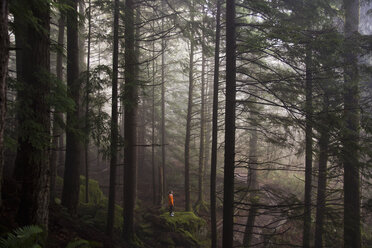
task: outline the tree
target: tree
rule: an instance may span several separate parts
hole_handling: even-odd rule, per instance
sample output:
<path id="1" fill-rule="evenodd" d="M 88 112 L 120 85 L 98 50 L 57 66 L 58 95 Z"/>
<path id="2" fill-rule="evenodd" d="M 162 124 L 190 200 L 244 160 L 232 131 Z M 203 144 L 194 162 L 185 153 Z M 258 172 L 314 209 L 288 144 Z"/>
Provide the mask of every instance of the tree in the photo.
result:
<path id="1" fill-rule="evenodd" d="M 323 245 L 323 241 L 324 223 L 326 207 L 326 193 L 327 173 L 327 169 L 328 151 L 330 135 L 330 125 L 329 121 L 330 117 L 329 112 L 329 95 L 326 89 L 324 93 L 323 102 L 323 107 L 322 112 L 320 118 L 319 130 L 320 134 L 319 142 L 319 167 L 318 184 L 318 188 L 316 209 L 315 241 L 314 246 L 317 248 L 321 248 Z"/>
<path id="2" fill-rule="evenodd" d="M 56 184 L 57 166 L 58 161 L 61 159 L 58 157 L 63 155 L 61 151 L 62 147 L 60 141 L 63 137 L 62 136 L 63 132 L 58 121 L 62 121 L 63 117 L 62 113 L 55 111 L 53 115 L 53 128 L 52 149 L 52 153 L 50 159 L 51 178 L 50 185 L 50 197 L 52 205 L 56 196 L 56 187 L 55 189 Z M 63 51 L 65 28 L 65 17 L 64 13 L 60 9 L 60 16 L 58 20 L 58 46 L 56 64 L 56 74 L 57 80 L 63 81 L 63 66 L 62 62 L 63 58 Z"/>
<path id="3" fill-rule="evenodd" d="M 4 160 L 4 136 L 3 138 L 4 133 L 6 110 L 6 98 L 7 86 L 6 82 L 8 69 L 9 47 L 8 24 L 8 0 L 4 0 L 1 5 L 0 10 L 0 70 L 0 208 L 2 204 L 1 197 L 2 199 L 1 192 L 2 176 Z"/>
<path id="4" fill-rule="evenodd" d="M 226 93 L 225 116 L 225 144 L 224 167 L 224 188 L 223 211 L 223 248 L 233 247 L 233 232 L 234 200 L 234 184 L 235 140 L 235 133 L 236 85 L 236 43 L 235 20 L 235 0 L 227 0 L 226 3 Z"/>
<path id="5" fill-rule="evenodd" d="M 76 214 L 79 198 L 80 183 L 79 182 L 81 163 L 83 149 L 80 124 L 81 114 L 80 104 L 81 98 L 79 75 L 79 56 L 78 29 L 77 0 L 69 0 L 67 3 L 69 7 L 67 14 L 67 86 L 68 94 L 75 103 L 75 107 L 73 111 L 67 113 L 66 146 L 66 155 L 65 164 L 64 179 L 61 204 L 67 208 L 70 213 Z"/>
<path id="6" fill-rule="evenodd" d="M 361 247 L 360 212 L 359 155 L 359 112 L 359 97 L 358 88 L 359 84 L 358 75 L 358 57 L 355 44 L 357 39 L 359 20 L 359 0 L 344 0 L 345 20 L 344 33 L 345 37 L 344 70 L 344 126 L 342 143 L 343 147 L 344 184 L 344 247 L 349 248 L 353 247 L 356 248 Z"/>
<path id="7" fill-rule="evenodd" d="M 191 33 L 189 38 L 190 42 L 190 46 L 189 69 L 189 83 L 188 102 L 186 122 L 185 150 L 184 156 L 185 158 L 185 211 L 191 211 L 190 186 L 190 147 L 191 125 L 191 120 L 193 105 L 193 91 L 194 85 L 193 81 L 194 65 L 194 34 L 193 30 L 194 20 L 194 3 L 192 0 L 192 6 L 190 7 L 191 23 L 191 30 L 190 28 Z"/>
<path id="8" fill-rule="evenodd" d="M 22 6 L 30 18 L 34 18 L 39 21 L 36 23 L 26 22 L 24 28 L 25 34 L 21 60 L 22 68 L 22 86 L 18 92 L 18 99 L 19 109 L 18 114 L 21 121 L 19 124 L 19 134 L 17 156 L 17 162 L 22 163 L 23 173 L 21 200 L 18 213 L 18 219 L 19 223 L 25 225 L 36 224 L 48 229 L 49 185 L 49 158 L 50 136 L 50 104 L 48 100 L 48 96 L 50 92 L 50 78 L 49 71 L 50 63 L 49 59 L 50 49 L 49 31 L 50 23 L 50 6 L 48 2 L 44 1 L 32 0 L 34 1 L 22 1 Z"/>
<path id="9" fill-rule="evenodd" d="M 137 61 L 134 45 L 135 44 L 134 21 L 134 13 L 135 5 L 133 0 L 127 0 L 125 3 L 125 22 L 124 20 L 125 31 L 124 35 L 125 39 L 125 62 L 124 73 L 125 77 L 124 92 L 125 111 L 124 134 L 124 212 L 123 216 L 124 220 L 123 233 L 124 231 L 124 237 L 128 242 L 134 237 L 134 210 L 136 198 L 136 167 L 137 163 L 136 158 L 136 146 L 137 134 L 136 130 L 137 116 L 137 100 L 138 96 L 137 89 L 137 80 L 135 76 L 135 68 Z"/>
<path id="10" fill-rule="evenodd" d="M 110 175 L 109 198 L 108 208 L 107 223 L 107 228 L 106 230 L 107 234 L 112 235 L 113 228 L 114 224 L 115 206 L 116 172 L 117 161 L 118 145 L 118 63 L 119 41 L 118 37 L 119 29 L 119 0 L 114 0 L 114 12 L 113 35 L 114 33 L 113 42 L 113 63 L 112 86 L 112 98 L 111 121 L 111 129 L 110 162 Z"/>
<path id="11" fill-rule="evenodd" d="M 312 181 L 311 183 L 312 175 L 312 160 L 313 148 L 312 150 L 313 143 L 312 126 L 313 120 L 312 91 L 312 62 L 312 54 L 311 45 L 307 43 L 306 47 L 305 64 L 306 69 L 305 84 L 305 93 L 306 97 L 305 104 L 305 185 L 304 208 L 304 217 L 303 240 L 303 247 L 310 248 L 311 214 L 311 195 Z"/>
<path id="12" fill-rule="evenodd" d="M 214 59 L 214 70 L 213 95 L 212 134 L 211 160 L 211 165 L 210 188 L 211 222 L 211 230 L 212 248 L 217 248 L 217 235 L 216 212 L 216 189 L 217 155 L 217 150 L 218 128 L 218 102 L 219 68 L 219 57 L 220 35 L 220 7 L 221 5 L 220 0 L 217 1 L 216 24 L 215 44 Z"/>

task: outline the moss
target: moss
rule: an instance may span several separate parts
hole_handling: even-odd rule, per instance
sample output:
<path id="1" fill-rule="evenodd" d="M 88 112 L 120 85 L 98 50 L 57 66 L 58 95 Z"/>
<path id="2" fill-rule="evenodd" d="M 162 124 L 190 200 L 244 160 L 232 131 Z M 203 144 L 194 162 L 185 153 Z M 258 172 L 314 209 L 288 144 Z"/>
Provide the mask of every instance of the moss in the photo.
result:
<path id="1" fill-rule="evenodd" d="M 205 220 L 196 216 L 193 212 L 176 212 L 172 218 L 167 212 L 161 215 L 162 222 L 165 228 L 172 232 L 182 235 L 183 239 L 190 245 L 201 246 L 201 241 L 206 238 L 207 229 Z"/>

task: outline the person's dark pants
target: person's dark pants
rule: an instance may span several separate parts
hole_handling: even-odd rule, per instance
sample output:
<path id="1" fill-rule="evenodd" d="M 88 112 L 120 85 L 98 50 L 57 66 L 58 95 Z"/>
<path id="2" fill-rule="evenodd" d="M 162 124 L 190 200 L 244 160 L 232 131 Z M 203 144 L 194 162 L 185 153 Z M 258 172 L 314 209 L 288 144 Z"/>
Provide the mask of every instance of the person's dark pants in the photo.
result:
<path id="1" fill-rule="evenodd" d="M 169 207 L 169 213 L 171 214 L 173 212 L 174 208 L 173 204 L 172 206 L 171 204 Z"/>

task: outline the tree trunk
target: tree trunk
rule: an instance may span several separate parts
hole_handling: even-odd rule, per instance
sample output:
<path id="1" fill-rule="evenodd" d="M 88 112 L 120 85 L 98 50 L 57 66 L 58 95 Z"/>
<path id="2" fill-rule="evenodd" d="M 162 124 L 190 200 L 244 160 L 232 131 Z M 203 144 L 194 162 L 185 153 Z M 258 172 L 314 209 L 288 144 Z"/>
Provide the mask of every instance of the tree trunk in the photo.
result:
<path id="1" fill-rule="evenodd" d="M 68 0 L 68 4 L 70 8 L 67 13 L 67 87 L 69 96 L 75 101 L 75 109 L 67 114 L 66 145 L 66 155 L 65 164 L 64 179 L 61 204 L 68 209 L 71 214 L 76 214 L 77 208 L 79 201 L 79 193 L 80 185 L 79 180 L 83 147 L 82 140 L 77 132 L 80 128 L 81 111 L 80 106 L 81 96 L 80 92 L 79 73 L 78 23 L 77 12 L 77 0 Z"/>
<path id="2" fill-rule="evenodd" d="M 233 228 L 234 206 L 234 171 L 235 149 L 235 114 L 236 105 L 235 107 L 236 95 L 236 48 L 235 15 L 235 0 L 227 0 L 226 3 L 226 94 L 225 117 L 225 140 L 224 175 L 224 188 L 223 211 L 223 247 L 228 248 L 233 247 Z"/>
<path id="3" fill-rule="evenodd" d="M 49 165 L 50 127 L 50 107 L 47 99 L 50 92 L 50 83 L 48 78 L 50 65 L 49 33 L 50 19 L 50 8 L 49 4 L 45 2 L 36 4 L 34 1 L 23 1 L 22 5 L 33 17 L 38 19 L 42 30 L 36 28 L 30 24 L 26 25 L 25 34 L 25 43 L 27 46 L 22 47 L 23 51 L 22 59 L 23 77 L 22 88 L 18 93 L 18 101 L 23 110 L 19 112 L 19 117 L 21 121 L 19 124 L 19 139 L 17 155 L 17 161 L 23 164 L 23 170 L 24 174 L 22 186 L 22 193 L 20 205 L 18 213 L 18 220 L 21 225 L 27 225 L 36 224 L 48 229 L 49 185 L 50 176 Z"/>
<path id="4" fill-rule="evenodd" d="M 110 175 L 109 196 L 108 209 L 107 224 L 107 228 L 106 230 L 107 234 L 111 236 L 113 231 L 115 212 L 116 178 L 116 173 L 118 145 L 118 60 L 119 44 L 118 40 L 119 18 L 119 0 L 114 0 L 114 12 L 113 35 L 114 33 L 113 42 L 113 64 L 112 87 L 112 98 L 111 121 L 111 140 Z"/>
<path id="5" fill-rule="evenodd" d="M 154 58 L 152 61 L 152 103 L 151 124 L 152 126 L 151 131 L 151 144 L 152 142 L 151 151 L 151 157 L 152 173 L 152 177 L 153 203 L 155 206 L 157 202 L 156 193 L 156 176 L 155 155 L 155 106 L 155 75 L 156 77 L 155 68 L 155 60 Z M 153 57 L 155 58 L 155 42 L 152 43 Z M 159 187 L 160 189 L 160 184 Z"/>
<path id="6" fill-rule="evenodd" d="M 329 120 L 328 107 L 329 106 L 327 93 L 324 93 L 324 100 L 322 113 L 320 126 L 319 130 L 320 134 L 319 145 L 319 166 L 318 185 L 316 215 L 315 238 L 315 248 L 322 248 L 323 245 L 324 220 L 326 208 L 326 191 L 327 171 L 328 149 L 330 134 Z"/>
<path id="7" fill-rule="evenodd" d="M 306 53 L 305 62 L 306 66 L 305 93 L 306 95 L 305 110 L 306 119 L 305 122 L 305 182 L 304 210 L 304 215 L 303 238 L 303 248 L 310 248 L 310 241 L 311 219 L 311 203 L 312 171 L 312 121 L 313 110 L 312 103 L 312 51 L 309 44 L 306 47 Z"/>
<path id="8" fill-rule="evenodd" d="M 198 203 L 201 204 L 203 203 L 203 187 L 204 181 L 203 181 L 205 162 L 204 154 L 205 142 L 204 137 L 205 139 L 205 61 L 204 40 L 204 32 L 203 30 L 202 37 L 202 62 L 201 83 L 201 99 L 200 120 L 200 139 L 199 158 L 198 191 Z M 203 9 L 203 19 L 204 17 L 204 7 Z"/>
<path id="9" fill-rule="evenodd" d="M 217 161 L 217 152 L 218 130 L 218 100 L 219 78 L 219 58 L 220 36 L 220 7 L 221 3 L 220 0 L 217 0 L 216 26 L 215 42 L 214 65 L 214 71 L 213 94 L 212 127 L 212 136 L 211 159 L 211 166 L 210 187 L 210 191 L 211 225 L 211 239 L 212 243 L 211 248 L 217 248 L 217 235 L 216 212 L 216 183 Z"/>
<path id="10" fill-rule="evenodd" d="M 56 190 L 55 186 L 57 173 L 57 164 L 60 158 L 58 157 L 62 155 L 61 151 L 62 147 L 60 145 L 60 139 L 62 135 L 62 129 L 56 120 L 60 119 L 60 121 L 63 117 L 62 113 L 60 113 L 55 110 L 53 117 L 53 129 L 52 148 L 52 152 L 50 160 L 51 179 L 50 182 L 50 199 L 52 204 L 54 204 L 54 200 L 56 196 Z M 65 27 L 64 14 L 60 10 L 60 17 L 58 21 L 58 47 L 56 63 L 56 75 L 57 79 L 61 82 L 63 81 L 63 68 L 62 61 L 63 57 L 64 33 Z"/>
<path id="11" fill-rule="evenodd" d="M 345 64 L 344 69 L 344 130 L 342 143 L 343 148 L 344 182 L 344 248 L 357 248 L 361 247 L 360 212 L 359 171 L 359 97 L 358 86 L 359 82 L 358 77 L 358 58 L 355 44 L 357 37 L 359 21 L 359 0 L 344 0 L 345 16 L 345 56 L 344 60 Z"/>
<path id="12" fill-rule="evenodd" d="M 189 84 L 188 103 L 186 128 L 185 147 L 185 155 L 184 153 L 185 159 L 185 211 L 191 211 L 190 186 L 190 165 L 189 161 L 190 157 L 189 155 L 190 149 L 191 122 L 192 111 L 193 103 L 193 82 L 194 50 L 193 28 L 191 28 L 190 43 L 190 49 L 189 72 Z M 193 6 L 190 8 L 191 22 L 192 24 L 194 21 L 194 11 Z M 194 5 L 194 3 L 191 4 Z"/>
<path id="13" fill-rule="evenodd" d="M 255 219 L 257 215 L 258 208 L 257 203 L 258 205 L 258 193 L 259 187 L 257 179 L 257 161 L 258 163 L 257 152 L 258 137 L 257 130 L 257 110 L 254 106 L 251 111 L 252 127 L 252 132 L 249 145 L 250 151 L 249 150 L 248 179 L 248 189 L 250 192 L 250 199 L 251 207 L 248 215 L 247 222 L 244 235 L 244 242 L 243 240 L 244 247 L 249 247 L 251 244 L 253 234 Z"/>
<path id="14" fill-rule="evenodd" d="M 136 198 L 136 163 L 137 165 L 136 156 L 136 143 L 137 105 L 137 100 L 138 96 L 137 89 L 137 81 L 135 73 L 135 66 L 137 62 L 134 45 L 135 34 L 134 31 L 134 10 L 135 8 L 133 0 L 127 0 L 125 3 L 125 66 L 125 83 L 124 87 L 125 111 L 124 136 L 124 141 L 125 145 L 124 150 L 124 215 L 123 213 L 124 221 L 123 231 L 124 233 L 124 237 L 128 242 L 134 237 L 134 210 Z"/>
<path id="15" fill-rule="evenodd" d="M 166 187 L 166 177 L 165 173 L 166 159 L 166 153 L 165 146 L 166 142 L 165 125 L 165 46 L 166 46 L 165 42 L 165 38 L 163 36 L 161 43 L 162 54 L 161 57 L 161 165 L 159 169 L 159 197 L 160 205 L 162 206 L 164 202 L 164 199 Z M 164 30 L 164 17 L 162 20 L 162 30 Z M 162 0 L 161 5 L 162 3 L 162 9 L 164 9 L 164 1 Z"/>
<path id="16" fill-rule="evenodd" d="M 5 122 L 6 112 L 6 98 L 7 86 L 6 82 L 8 70 L 9 48 L 8 22 L 8 0 L 2 0 L 0 8 L 0 67 L 0 209 L 2 204 L 2 197 L 1 193 L 2 187 L 1 188 L 2 182 L 2 176 L 4 161 L 4 138 L 3 138 Z"/>

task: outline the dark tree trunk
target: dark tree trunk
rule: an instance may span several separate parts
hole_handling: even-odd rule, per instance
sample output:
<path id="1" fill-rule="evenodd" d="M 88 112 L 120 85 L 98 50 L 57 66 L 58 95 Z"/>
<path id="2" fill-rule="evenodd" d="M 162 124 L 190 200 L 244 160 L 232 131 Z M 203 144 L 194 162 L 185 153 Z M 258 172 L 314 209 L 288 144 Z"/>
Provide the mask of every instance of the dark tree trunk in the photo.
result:
<path id="1" fill-rule="evenodd" d="M 305 92 L 306 96 L 305 111 L 306 118 L 305 123 L 305 185 L 304 208 L 304 213 L 303 236 L 303 248 L 310 248 L 310 241 L 311 219 L 311 206 L 312 168 L 312 130 L 312 117 L 313 113 L 312 100 L 312 51 L 309 44 L 306 48 L 306 54 L 305 61 L 306 67 Z"/>
<path id="2" fill-rule="evenodd" d="M 224 175 L 224 188 L 223 211 L 223 248 L 229 248 L 233 247 L 233 224 L 234 210 L 234 176 L 235 144 L 235 114 L 236 105 L 235 107 L 236 95 L 236 48 L 235 15 L 235 0 L 227 0 L 226 3 L 226 94 L 225 117 L 225 140 Z"/>
<path id="3" fill-rule="evenodd" d="M 330 134 L 330 127 L 328 110 L 328 106 L 329 106 L 327 93 L 324 93 L 324 99 L 323 108 L 320 121 L 320 125 L 319 130 L 320 134 L 319 145 L 319 168 L 318 183 L 316 215 L 315 238 L 315 248 L 322 248 L 323 240 L 324 226 L 324 222 L 326 207 L 326 193 L 327 171 L 328 149 Z"/>
<path id="4" fill-rule="evenodd" d="M 205 56 L 204 45 L 202 45 L 202 63 L 201 82 L 201 99 L 200 120 L 200 139 L 199 158 L 198 189 L 198 203 L 201 204 L 203 203 L 203 194 L 204 178 L 205 156 L 204 158 L 205 138 Z M 202 44 L 204 43 L 204 32 L 203 30 L 202 37 Z M 204 8 L 203 10 L 203 17 L 204 15 Z"/>
<path id="5" fill-rule="evenodd" d="M 190 161 L 189 163 L 190 158 L 189 154 L 190 152 L 190 142 L 191 128 L 191 124 L 193 101 L 193 79 L 194 53 L 194 49 L 193 28 L 191 28 L 190 45 L 190 49 L 189 72 L 189 85 L 188 102 L 187 115 L 186 126 L 185 149 L 185 155 L 184 153 L 185 159 L 185 211 L 191 211 L 190 186 Z M 192 5 L 192 9 L 190 9 L 191 23 L 195 22 L 194 21 L 194 10 Z"/>
<path id="6" fill-rule="evenodd" d="M 21 225 L 27 225 L 36 224 L 48 229 L 49 183 L 50 178 L 49 163 L 50 131 L 50 107 L 47 99 L 50 91 L 49 73 L 50 61 L 49 59 L 50 55 L 49 44 L 50 8 L 49 4 L 45 2 L 36 4 L 34 1 L 23 1 L 22 6 L 40 21 L 38 23 L 43 30 L 37 29 L 31 24 L 26 25 L 25 34 L 25 41 L 26 46 L 22 47 L 22 70 L 23 77 L 22 88 L 18 93 L 18 102 L 23 109 L 19 113 L 19 117 L 21 121 L 19 124 L 19 139 L 17 155 L 17 159 L 23 166 L 24 177 L 23 177 L 21 201 L 18 213 L 18 220 Z M 32 127 L 29 123 L 33 123 Z"/>
<path id="7" fill-rule="evenodd" d="M 56 191 L 55 184 L 56 186 L 57 166 L 58 162 L 60 159 L 62 147 L 60 145 L 60 140 L 63 132 L 57 120 L 62 120 L 63 115 L 55 110 L 54 116 L 53 127 L 52 151 L 50 159 L 50 168 L 51 172 L 50 189 L 50 196 L 51 204 L 54 204 L 54 200 L 56 196 Z M 60 10 L 60 17 L 58 21 L 58 47 L 56 63 L 56 75 L 58 80 L 62 82 L 63 78 L 63 68 L 62 61 L 63 57 L 64 33 L 65 27 L 64 14 Z"/>
<path id="8" fill-rule="evenodd" d="M 344 61 L 345 65 L 344 70 L 344 130 L 342 143 L 343 147 L 344 183 L 344 248 L 361 248 L 360 210 L 359 155 L 359 97 L 358 86 L 359 82 L 358 77 L 358 58 L 356 48 L 359 19 L 359 0 L 344 0 L 345 16 L 345 56 Z"/>
<path id="9" fill-rule="evenodd" d="M 248 189 L 250 192 L 250 201 L 249 199 L 251 205 L 248 216 L 244 236 L 244 242 L 243 240 L 244 247 L 250 247 L 252 239 L 254 227 L 255 219 L 257 215 L 258 207 L 258 193 L 259 187 L 257 179 L 257 161 L 258 163 L 257 152 L 258 137 L 257 130 L 257 110 L 254 106 L 251 111 L 252 127 L 252 132 L 249 144 L 249 149 L 250 149 L 249 153 L 248 176 Z"/>
<path id="10" fill-rule="evenodd" d="M 0 8 L 0 208 L 2 204 L 1 186 L 2 184 L 2 176 L 4 161 L 4 138 L 3 138 L 5 122 L 6 110 L 6 98 L 7 86 L 6 82 L 8 70 L 9 47 L 8 24 L 8 0 L 2 0 Z"/>
<path id="11" fill-rule="evenodd" d="M 217 235 L 216 212 L 216 183 L 217 161 L 217 150 L 218 128 L 218 100 L 219 78 L 219 58 L 220 36 L 220 4 L 221 6 L 220 0 L 217 1 L 216 26 L 215 42 L 214 65 L 214 71 L 213 94 L 212 127 L 212 136 L 211 159 L 211 166 L 210 187 L 210 191 L 211 225 L 211 232 L 212 248 L 217 248 Z"/>
<path id="12" fill-rule="evenodd" d="M 153 203 L 155 206 L 157 202 L 156 183 L 156 176 L 155 155 L 155 106 L 155 75 L 156 77 L 155 68 L 155 60 L 154 58 L 152 61 L 152 103 L 151 124 L 152 125 L 151 132 L 151 144 L 152 142 L 151 151 L 151 155 L 152 175 L 152 187 L 153 193 L 152 191 L 153 197 Z M 155 58 L 155 42 L 152 43 L 153 57 Z M 159 187 L 160 189 L 160 184 Z"/>
<path id="13" fill-rule="evenodd" d="M 67 13 L 67 83 L 68 95 L 75 101 L 75 109 L 67 114 L 66 145 L 66 154 L 62 200 L 61 204 L 68 209 L 71 214 L 76 214 L 79 198 L 79 193 L 80 185 L 79 180 L 83 148 L 82 139 L 77 132 L 80 128 L 81 114 L 80 104 L 81 98 L 79 78 L 79 60 L 78 35 L 77 0 L 69 0 L 67 2 L 70 7 Z"/>
<path id="14" fill-rule="evenodd" d="M 91 0 L 89 0 L 88 5 L 88 41 L 87 62 L 86 82 L 85 89 L 85 133 L 85 145 L 84 149 L 85 157 L 84 162 L 85 160 L 85 189 L 86 187 L 85 196 L 85 200 L 87 204 L 89 201 L 89 160 L 88 162 L 89 154 L 89 145 L 90 133 L 89 112 L 89 104 L 90 104 L 89 100 L 91 87 L 90 84 L 90 65 L 91 43 Z"/>
<path id="15" fill-rule="evenodd" d="M 136 198 L 136 163 L 137 165 L 136 156 L 136 143 L 137 103 L 138 94 L 137 91 L 137 81 L 135 73 L 135 67 L 137 62 L 134 45 L 135 36 L 134 31 L 134 10 L 135 8 L 133 0 L 127 0 L 125 3 L 125 35 L 124 33 L 125 41 L 125 74 L 124 97 L 126 103 L 125 108 L 124 139 L 125 146 L 124 149 L 124 215 L 123 213 L 124 221 L 123 231 L 124 233 L 124 237 L 128 242 L 134 237 L 134 210 Z"/>
<path id="16" fill-rule="evenodd" d="M 165 143 L 166 145 L 165 123 L 165 46 L 166 46 L 165 42 L 165 38 L 162 38 L 161 45 L 162 52 L 161 59 L 161 165 L 159 169 L 159 202 L 161 206 L 162 204 L 163 206 L 166 187 L 166 177 L 165 173 L 166 159 L 166 150 Z M 162 30 L 164 30 L 164 17 L 162 20 Z M 164 1 L 162 1 L 162 9 L 164 9 Z"/>
<path id="17" fill-rule="evenodd" d="M 118 60 L 119 44 L 118 40 L 119 18 L 119 0 L 114 0 L 114 12 L 113 35 L 114 33 L 113 42 L 113 64 L 112 87 L 112 98 L 111 121 L 111 140 L 110 175 L 109 198 L 108 206 L 107 227 L 106 231 L 108 235 L 112 235 L 114 223 L 115 212 L 116 178 L 117 155 L 118 151 L 118 87 Z"/>

